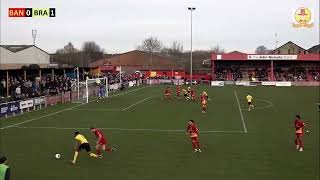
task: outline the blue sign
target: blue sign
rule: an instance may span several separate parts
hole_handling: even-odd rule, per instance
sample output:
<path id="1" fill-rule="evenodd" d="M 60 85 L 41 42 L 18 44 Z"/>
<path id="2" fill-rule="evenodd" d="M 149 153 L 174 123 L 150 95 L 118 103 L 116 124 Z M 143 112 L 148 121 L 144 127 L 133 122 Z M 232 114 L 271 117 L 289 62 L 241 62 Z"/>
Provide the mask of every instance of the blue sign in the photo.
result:
<path id="1" fill-rule="evenodd" d="M 0 117 L 10 116 L 11 115 L 15 114 L 20 113 L 20 102 L 9 102 L 11 103 L 1 104 L 0 105 Z"/>

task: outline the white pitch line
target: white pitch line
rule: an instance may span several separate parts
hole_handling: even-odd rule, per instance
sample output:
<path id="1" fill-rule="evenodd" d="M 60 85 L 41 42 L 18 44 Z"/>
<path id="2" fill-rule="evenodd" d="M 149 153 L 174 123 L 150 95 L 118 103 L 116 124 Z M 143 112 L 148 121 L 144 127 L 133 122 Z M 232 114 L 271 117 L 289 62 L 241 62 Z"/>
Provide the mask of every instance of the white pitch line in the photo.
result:
<path id="1" fill-rule="evenodd" d="M 178 129 L 180 130 L 166 129 L 144 129 L 138 128 L 138 129 L 120 128 L 100 128 L 98 129 L 107 130 L 125 131 L 141 131 L 158 132 L 186 132 L 186 130 Z M 64 127 L 26 127 L 16 126 L 13 128 L 24 129 L 46 129 L 63 130 L 87 130 L 90 128 L 86 127 L 86 128 L 81 127 L 75 128 L 77 127 L 62 128 Z M 220 131 L 206 130 L 204 131 L 200 131 L 198 132 L 205 133 L 246 133 L 243 131 Z"/>
<path id="2" fill-rule="evenodd" d="M 234 91 L 236 99 L 238 104 L 239 110 L 241 117 L 242 122 L 245 134 L 246 132 L 247 134 L 247 130 L 244 118 L 242 112 L 238 97 L 236 90 Z"/>
<path id="3" fill-rule="evenodd" d="M 110 112 L 123 111 L 120 109 L 89 109 L 75 108 L 77 109 L 72 109 L 72 111 L 79 111 L 94 112 Z"/>
<path id="4" fill-rule="evenodd" d="M 34 118 L 24 121 L 17 123 L 7 126 L 0 128 L 0 130 L 2 130 L 12 127 L 23 124 L 33 121 L 47 117 L 57 114 L 67 111 L 71 110 L 80 106 L 87 105 L 85 104 L 81 104 L 65 109 L 52 113 L 42 116 Z M 109 96 L 112 97 L 113 97 L 128 93 L 136 91 L 149 87 L 150 86 L 147 86 L 143 87 L 133 90 L 117 94 Z M 93 100 L 89 102 L 95 101 Z"/>
<path id="5" fill-rule="evenodd" d="M 127 107 L 122 109 L 122 111 L 128 110 L 129 109 L 134 106 L 139 104 L 151 98 L 153 96 L 149 96 L 149 97 L 143 99 L 139 101 L 138 102 L 131 105 Z"/>

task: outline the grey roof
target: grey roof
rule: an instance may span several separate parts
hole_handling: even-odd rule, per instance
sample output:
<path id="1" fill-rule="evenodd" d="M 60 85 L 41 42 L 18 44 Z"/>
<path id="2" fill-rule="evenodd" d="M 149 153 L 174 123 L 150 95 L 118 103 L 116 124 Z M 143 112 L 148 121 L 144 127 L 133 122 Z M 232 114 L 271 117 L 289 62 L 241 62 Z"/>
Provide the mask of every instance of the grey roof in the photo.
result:
<path id="1" fill-rule="evenodd" d="M 0 47 L 2 47 L 14 53 L 27 49 L 33 47 L 35 47 L 44 52 L 48 54 L 47 52 L 36 46 L 32 45 L 0 45 Z"/>
<path id="2" fill-rule="evenodd" d="M 308 49 L 308 52 L 312 53 L 318 51 L 320 48 L 320 44 L 318 45 L 316 45 Z"/>

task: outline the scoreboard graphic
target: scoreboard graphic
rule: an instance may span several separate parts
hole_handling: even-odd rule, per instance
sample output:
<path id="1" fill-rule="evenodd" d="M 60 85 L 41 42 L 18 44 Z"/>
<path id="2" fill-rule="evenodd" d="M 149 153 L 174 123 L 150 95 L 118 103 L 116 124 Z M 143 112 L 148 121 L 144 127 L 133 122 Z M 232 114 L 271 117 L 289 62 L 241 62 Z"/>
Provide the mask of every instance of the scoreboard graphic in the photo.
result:
<path id="1" fill-rule="evenodd" d="M 8 11 L 8 16 L 11 17 L 56 17 L 56 12 L 55 8 L 9 8 Z"/>

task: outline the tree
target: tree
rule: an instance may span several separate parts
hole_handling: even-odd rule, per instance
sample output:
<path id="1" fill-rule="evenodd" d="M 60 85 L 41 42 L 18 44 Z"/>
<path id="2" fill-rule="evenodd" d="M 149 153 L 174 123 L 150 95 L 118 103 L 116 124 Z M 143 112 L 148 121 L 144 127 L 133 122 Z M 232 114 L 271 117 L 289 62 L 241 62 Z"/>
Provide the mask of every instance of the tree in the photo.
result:
<path id="1" fill-rule="evenodd" d="M 73 45 L 70 41 L 65 47 L 64 45 L 64 49 L 63 49 L 66 54 L 72 54 L 77 52 L 78 51 Z"/>
<path id="2" fill-rule="evenodd" d="M 226 51 L 219 46 L 220 45 L 214 45 L 216 46 L 212 46 L 210 49 L 210 53 L 219 54 L 224 54 L 225 52 Z"/>
<path id="3" fill-rule="evenodd" d="M 269 54 L 270 50 L 268 50 L 265 46 L 261 45 L 262 46 L 258 46 L 255 51 L 256 54 Z"/>
<path id="4" fill-rule="evenodd" d="M 82 64 L 83 66 L 87 66 L 89 63 L 99 59 L 102 59 L 104 54 L 103 50 L 101 48 L 98 44 L 93 41 L 87 41 L 83 43 L 82 48 L 82 56 L 83 54 L 82 60 L 83 58 Z"/>
<path id="5" fill-rule="evenodd" d="M 143 51 L 151 53 L 161 53 L 163 50 L 163 46 L 161 41 L 160 41 L 155 37 L 150 37 L 146 39 L 142 42 L 142 44 L 137 47 L 137 49 Z"/>

